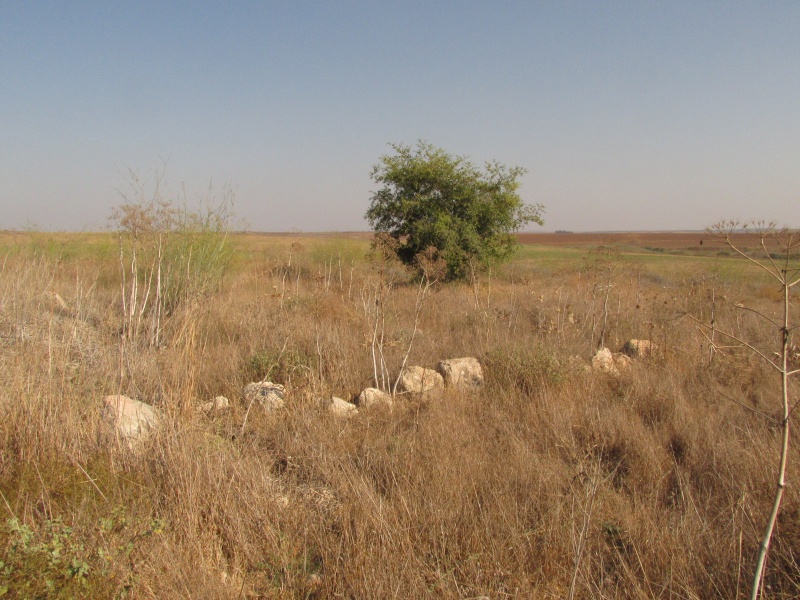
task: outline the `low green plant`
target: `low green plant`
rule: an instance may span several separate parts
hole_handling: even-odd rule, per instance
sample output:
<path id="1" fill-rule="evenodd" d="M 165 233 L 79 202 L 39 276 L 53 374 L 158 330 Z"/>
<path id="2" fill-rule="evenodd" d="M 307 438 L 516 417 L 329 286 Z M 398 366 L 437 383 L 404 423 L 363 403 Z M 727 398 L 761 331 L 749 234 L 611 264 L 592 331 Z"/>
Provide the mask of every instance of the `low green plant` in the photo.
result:
<path id="1" fill-rule="evenodd" d="M 313 372 L 316 367 L 317 358 L 300 349 L 287 349 L 283 351 L 272 349 L 262 349 L 251 356 L 247 362 L 247 369 L 250 377 L 257 380 L 268 380 L 274 383 L 287 384 L 293 379 L 303 374 Z"/>
<path id="2" fill-rule="evenodd" d="M 94 527 L 68 526 L 61 516 L 30 524 L 12 516 L 0 528 L 0 597 L 39 598 L 76 598 L 119 597 L 131 589 L 134 581 L 134 563 L 149 552 L 149 539 L 165 532 L 165 521 L 159 518 L 131 518 L 124 506 L 118 506 L 107 516 L 99 518 Z"/>
<path id="3" fill-rule="evenodd" d="M 79 537 L 73 535 L 73 528 L 64 524 L 60 517 L 47 520 L 40 529 L 36 530 L 14 517 L 7 520 L 1 536 L 8 540 L 0 555 L 0 571 L 3 575 L 4 583 L 0 584 L 0 597 L 10 592 L 19 597 L 54 597 L 67 598 L 85 594 L 89 578 L 93 571 L 87 551 Z"/>

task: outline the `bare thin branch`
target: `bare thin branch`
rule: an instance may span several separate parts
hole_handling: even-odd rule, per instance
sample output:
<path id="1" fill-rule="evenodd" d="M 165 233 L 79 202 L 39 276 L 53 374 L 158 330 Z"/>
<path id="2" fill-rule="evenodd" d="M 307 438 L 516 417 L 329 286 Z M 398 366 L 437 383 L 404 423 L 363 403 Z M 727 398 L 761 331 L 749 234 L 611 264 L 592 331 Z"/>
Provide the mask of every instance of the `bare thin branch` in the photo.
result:
<path id="1" fill-rule="evenodd" d="M 730 303 L 735 308 L 746 311 L 751 312 L 761 317 L 766 320 L 777 328 L 782 326 L 777 322 L 762 312 L 744 305 L 740 303 L 733 302 L 723 297 L 725 301 Z"/>
<path id="2" fill-rule="evenodd" d="M 724 393 L 719 390 L 715 392 L 722 396 L 726 399 L 743 408 L 761 416 L 765 418 L 774 424 L 779 425 L 780 421 L 773 416 L 745 404 Z"/>
<path id="3" fill-rule="evenodd" d="M 780 372 L 782 371 L 781 367 L 777 365 L 766 355 L 755 347 L 736 336 L 730 333 L 714 327 L 714 331 L 736 341 L 742 346 L 746 347 L 767 362 L 771 366 Z M 707 329 L 711 329 L 711 326 L 701 321 L 687 312 L 686 316 L 699 325 Z"/>
<path id="4" fill-rule="evenodd" d="M 791 415 L 797 406 L 800 405 L 800 399 L 798 399 L 790 408 L 788 412 L 788 416 L 792 416 Z"/>
<path id="5" fill-rule="evenodd" d="M 107 501 L 108 499 L 106 496 L 98 486 L 95 479 L 91 477 L 79 462 L 73 457 L 69 456 L 71 462 L 81 470 L 87 479 L 99 493 L 103 499 Z"/>
<path id="6" fill-rule="evenodd" d="M 740 348 L 740 345 L 719 345 L 705 333 L 702 329 L 698 328 L 699 333 L 707 340 L 716 351 L 720 351 L 728 349 Z M 713 331 L 717 331 L 715 328 Z M 707 327 L 710 329 L 712 327 Z"/>
<path id="7" fill-rule="evenodd" d="M 0 490 L 0 496 L 2 499 L 7 509 L 13 518 L 16 518 L 16 515 L 12 509 L 5 496 L 2 492 L 2 490 Z"/>
<path id="8" fill-rule="evenodd" d="M 773 259 L 765 244 L 765 238 L 766 234 L 762 231 L 760 242 L 761 247 L 766 257 L 769 261 L 772 266 L 777 274 L 783 272 L 777 265 Z"/>
<path id="9" fill-rule="evenodd" d="M 757 266 L 768 273 L 778 281 L 782 284 L 784 283 L 783 278 L 781 277 L 779 272 L 774 272 L 762 263 L 754 259 L 741 250 L 737 247 L 730 241 L 729 236 L 726 236 L 725 239 L 727 245 L 734 251 L 741 256 Z"/>

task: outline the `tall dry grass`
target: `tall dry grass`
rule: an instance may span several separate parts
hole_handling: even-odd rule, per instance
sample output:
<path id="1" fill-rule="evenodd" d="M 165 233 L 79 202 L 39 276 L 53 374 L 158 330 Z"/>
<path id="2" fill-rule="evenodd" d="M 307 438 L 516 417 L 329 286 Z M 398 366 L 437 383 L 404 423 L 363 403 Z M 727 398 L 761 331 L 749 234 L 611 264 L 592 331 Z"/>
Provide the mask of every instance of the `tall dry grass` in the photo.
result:
<path id="1" fill-rule="evenodd" d="M 423 307 L 408 362 L 432 367 L 442 358 L 477 355 L 486 369 L 487 382 L 478 392 L 447 391 L 441 399 L 401 397 L 392 412 L 370 411 L 345 421 L 331 416 L 318 400 L 335 395 L 348 399 L 375 382 L 371 351 L 376 286 L 386 274 L 350 246 L 307 239 L 263 247 L 243 243 L 220 285 L 174 310 L 162 345 L 127 348 L 124 376 L 120 377 L 121 302 L 115 255 L 31 246 L 4 250 L 0 275 L 0 417 L 0 590 L 8 597 L 259 598 L 565 598 L 638 598 L 734 598 L 746 596 L 765 514 L 769 511 L 780 432 L 766 416 L 778 413 L 779 381 L 752 356 L 735 348 L 714 356 L 682 310 L 708 320 L 714 297 L 744 298 L 767 312 L 779 306 L 769 286 L 732 260 L 677 258 L 680 270 L 628 256 L 607 296 L 587 261 L 567 261 L 556 271 L 518 263 L 473 285 L 439 286 Z M 113 443 L 99 417 L 101 398 L 120 392 L 162 408 L 168 416 L 164 429 L 134 453 Z M 800 596 L 800 498 L 789 486 L 767 566 L 766 590 L 772 599 Z M 385 363 L 392 373 L 402 364 L 413 329 L 417 287 L 400 271 L 383 298 Z M 615 378 L 586 370 L 604 321 L 606 345 L 616 350 L 629 338 L 651 338 L 660 349 Z M 266 377 L 287 386 L 287 408 L 273 415 L 250 409 L 240 395 L 243 384 Z M 753 340 L 768 344 L 771 334 L 729 303 L 715 302 L 715 319 Z M 232 399 L 230 411 L 209 416 L 194 410 L 196 404 L 221 394 Z M 790 481 L 799 462 L 793 438 Z"/>

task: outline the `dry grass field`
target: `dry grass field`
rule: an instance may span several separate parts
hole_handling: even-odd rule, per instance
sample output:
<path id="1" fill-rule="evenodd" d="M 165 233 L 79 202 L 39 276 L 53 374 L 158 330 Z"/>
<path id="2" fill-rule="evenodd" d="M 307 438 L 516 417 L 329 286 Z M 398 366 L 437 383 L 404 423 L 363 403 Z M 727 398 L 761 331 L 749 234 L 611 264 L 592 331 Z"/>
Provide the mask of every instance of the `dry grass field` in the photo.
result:
<path id="1" fill-rule="evenodd" d="M 145 245 L 137 266 L 113 234 L 3 233 L 0 241 L 0 598 L 567 598 L 695 599 L 747 597 L 759 542 L 774 494 L 779 442 L 780 380 L 764 361 L 740 346 L 713 352 L 702 329 L 685 314 L 732 332 L 771 355 L 779 345 L 780 333 L 737 302 L 771 316 L 782 308 L 777 286 L 753 266 L 697 234 L 522 235 L 523 246 L 514 261 L 470 284 L 436 284 L 425 294 L 409 272 L 370 253 L 365 235 L 237 235 L 205 244 L 220 256 L 182 245 L 156 275 Z M 482 361 L 486 383 L 476 390 L 446 389 L 441 396 L 399 395 L 390 410 L 377 406 L 348 418 L 333 416 L 324 402 L 334 396 L 350 401 L 363 389 L 382 384 L 373 359 L 377 348 L 392 379 L 403 362 L 434 368 L 441 359 L 472 356 Z M 800 597 L 800 499 L 797 492 L 798 439 L 793 432 L 786 493 L 765 571 L 766 598 Z M 164 416 L 159 429 L 132 449 L 112 435 L 101 415 L 103 397 L 121 393 L 158 408 Z M 615 375 L 591 370 L 591 359 L 601 344 L 617 352 L 628 339 L 649 339 L 658 347 Z M 271 412 L 243 398 L 243 386 L 263 378 L 285 386 L 285 407 Z M 228 410 L 200 411 L 198 406 L 221 394 L 231 401 Z M 166 283 L 156 312 L 153 281 L 162 274 Z M 789 307 L 795 323 L 800 316 L 796 296 Z M 141 287 L 131 303 L 132 272 Z"/>

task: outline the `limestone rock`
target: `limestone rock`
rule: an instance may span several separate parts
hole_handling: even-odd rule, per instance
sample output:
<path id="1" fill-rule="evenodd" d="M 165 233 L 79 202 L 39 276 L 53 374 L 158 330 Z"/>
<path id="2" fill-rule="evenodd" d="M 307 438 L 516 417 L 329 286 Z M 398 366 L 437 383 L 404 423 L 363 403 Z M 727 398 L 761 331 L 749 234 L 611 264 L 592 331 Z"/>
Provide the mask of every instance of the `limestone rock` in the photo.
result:
<path id="1" fill-rule="evenodd" d="M 615 366 L 621 371 L 623 371 L 629 367 L 630 367 L 632 363 L 632 359 L 628 356 L 624 354 L 620 353 L 615 353 L 613 356 Z"/>
<path id="2" fill-rule="evenodd" d="M 650 355 L 659 347 L 649 340 L 645 340 L 631 339 L 626 342 L 622 348 L 621 352 L 631 358 L 639 358 Z"/>
<path id="3" fill-rule="evenodd" d="M 610 373 L 616 371 L 616 367 L 614 366 L 613 355 L 611 351 L 607 348 L 600 348 L 592 359 L 592 368 L 597 371 L 606 372 Z"/>
<path id="4" fill-rule="evenodd" d="M 244 398 L 248 405 L 256 401 L 263 407 L 269 411 L 277 410 L 283 407 L 285 403 L 285 389 L 282 385 L 269 382 L 255 382 L 247 384 L 244 388 L 243 393 Z"/>
<path id="5" fill-rule="evenodd" d="M 616 376 L 620 375 L 621 371 L 626 369 L 631 363 L 631 359 L 626 355 L 619 353 L 614 354 L 607 348 L 601 348 L 592 359 L 592 369 L 596 371 L 605 373 Z"/>
<path id="6" fill-rule="evenodd" d="M 341 505 L 335 493 L 330 488 L 318 483 L 304 483 L 295 487 L 294 490 L 299 496 L 302 501 L 309 505 L 314 506 L 325 513 L 331 513 Z"/>
<path id="7" fill-rule="evenodd" d="M 403 369 L 398 384 L 398 391 L 405 392 L 428 395 L 443 391 L 444 386 L 444 379 L 439 373 L 431 369 L 418 366 L 413 366 Z"/>
<path id="8" fill-rule="evenodd" d="M 392 396 L 376 388 L 365 388 L 357 397 L 355 403 L 360 408 L 369 409 L 375 407 L 386 407 L 391 408 L 393 404 Z"/>
<path id="9" fill-rule="evenodd" d="M 276 494 L 272 499 L 279 508 L 283 509 L 288 508 L 291 502 L 288 496 L 284 494 Z"/>
<path id="10" fill-rule="evenodd" d="M 208 402 L 203 403 L 197 408 L 201 411 L 206 413 L 210 413 L 222 411 L 230 408 L 230 402 L 226 397 L 222 396 L 217 396 L 212 400 Z"/>
<path id="11" fill-rule="evenodd" d="M 132 447 L 143 441 L 159 427 L 161 419 L 161 412 L 149 405 L 122 395 L 109 395 L 103 399 L 102 418 L 112 428 L 117 437 Z"/>
<path id="12" fill-rule="evenodd" d="M 436 367 L 438 371 L 442 376 L 447 387 L 466 388 L 476 388 L 483 384 L 484 380 L 482 368 L 480 363 L 476 358 L 470 357 L 441 360 Z"/>
<path id="13" fill-rule="evenodd" d="M 356 405 L 337 397 L 332 397 L 327 403 L 329 412 L 338 417 L 348 417 L 358 415 L 358 409 Z"/>

